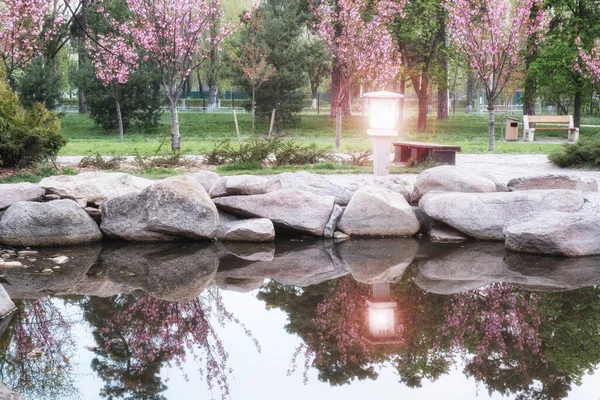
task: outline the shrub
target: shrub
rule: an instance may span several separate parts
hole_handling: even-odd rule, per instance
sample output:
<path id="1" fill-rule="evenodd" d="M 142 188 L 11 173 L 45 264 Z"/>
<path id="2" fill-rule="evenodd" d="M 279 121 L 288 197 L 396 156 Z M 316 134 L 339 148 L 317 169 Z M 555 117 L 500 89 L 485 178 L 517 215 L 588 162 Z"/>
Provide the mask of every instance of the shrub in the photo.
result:
<path id="1" fill-rule="evenodd" d="M 127 159 L 123 156 L 117 156 L 105 158 L 98 153 L 94 156 L 90 156 L 82 158 L 79 164 L 82 167 L 94 167 L 103 170 L 114 170 L 120 168 L 120 164 Z"/>
<path id="2" fill-rule="evenodd" d="M 584 139 L 575 144 L 564 144 L 561 150 L 550 154 L 548 157 L 550 161 L 560 167 L 575 167 L 600 168 L 600 139 Z"/>
<path id="3" fill-rule="evenodd" d="M 0 79 L 0 165 L 7 167 L 23 167 L 50 158 L 54 158 L 61 147 L 66 144 L 66 139 L 60 132 L 60 123 L 56 115 L 48 111 L 43 104 L 38 103 L 28 110 L 23 109 L 16 94 L 10 88 L 4 79 Z"/>
<path id="4" fill-rule="evenodd" d="M 243 162 L 226 165 L 219 166 L 216 171 L 223 172 L 239 171 L 248 170 L 260 170 L 264 168 L 261 163 L 257 161 L 252 161 L 248 162 Z"/>
<path id="5" fill-rule="evenodd" d="M 60 77 L 51 64 L 50 66 L 43 57 L 38 57 L 25 68 L 24 74 L 20 77 L 18 87 L 21 103 L 28 108 L 32 107 L 38 103 L 44 103 L 47 108 L 54 111 L 60 104 L 61 98 Z"/>

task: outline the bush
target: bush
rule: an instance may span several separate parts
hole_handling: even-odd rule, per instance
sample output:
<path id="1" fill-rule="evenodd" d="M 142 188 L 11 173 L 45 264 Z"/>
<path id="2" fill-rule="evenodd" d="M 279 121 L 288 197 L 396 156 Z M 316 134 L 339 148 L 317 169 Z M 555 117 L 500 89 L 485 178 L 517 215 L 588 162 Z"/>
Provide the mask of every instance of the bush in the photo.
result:
<path id="1" fill-rule="evenodd" d="M 36 162 L 55 157 L 61 147 L 66 144 L 66 139 L 60 132 L 60 123 L 56 115 L 48 111 L 43 104 L 38 103 L 28 110 L 24 110 L 19 101 L 18 97 L 9 87 L 3 77 L 0 81 L 0 165 L 7 167 L 22 167 L 30 165 Z"/>
<path id="2" fill-rule="evenodd" d="M 97 168 L 103 170 L 114 170 L 119 169 L 122 162 L 127 159 L 123 156 L 117 156 L 105 158 L 98 153 L 94 156 L 83 157 L 79 163 L 80 167 L 92 167 Z"/>
<path id="3" fill-rule="evenodd" d="M 60 104 L 61 98 L 60 77 L 51 64 L 49 66 L 43 57 L 38 57 L 30 63 L 24 71 L 24 73 L 19 80 L 18 89 L 20 93 L 20 99 L 22 104 L 28 108 L 32 107 L 37 103 L 44 103 L 47 108 L 54 111 Z"/>
<path id="4" fill-rule="evenodd" d="M 574 144 L 565 144 L 560 151 L 550 154 L 548 157 L 550 161 L 560 167 L 575 167 L 600 168 L 600 139 L 584 139 Z"/>

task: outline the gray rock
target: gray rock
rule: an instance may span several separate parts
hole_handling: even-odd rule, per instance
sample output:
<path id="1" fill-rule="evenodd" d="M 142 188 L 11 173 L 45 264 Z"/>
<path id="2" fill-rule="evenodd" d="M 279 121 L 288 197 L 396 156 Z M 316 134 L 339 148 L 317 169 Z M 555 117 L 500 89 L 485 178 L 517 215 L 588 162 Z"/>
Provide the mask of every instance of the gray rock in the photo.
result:
<path id="1" fill-rule="evenodd" d="M 188 176 L 200 184 L 204 188 L 207 193 L 209 193 L 211 189 L 214 185 L 220 178 L 218 174 L 212 171 L 204 170 L 186 175 Z"/>
<path id="2" fill-rule="evenodd" d="M 506 248 L 513 251 L 537 254 L 556 255 L 572 257 L 600 254 L 600 215 L 587 213 L 544 212 L 539 214 L 529 215 L 507 224 L 504 229 L 505 241 Z"/>
<path id="3" fill-rule="evenodd" d="M 282 187 L 275 181 L 273 181 L 264 177 L 253 175 L 237 175 L 227 177 L 225 184 L 225 189 L 226 195 L 251 195 L 264 194 L 268 192 L 280 189 Z"/>
<path id="4" fill-rule="evenodd" d="M 330 217 L 324 228 L 324 232 L 323 236 L 326 238 L 333 238 L 337 228 L 337 225 L 344 211 L 342 207 L 336 204 L 334 207 Z"/>
<path id="5" fill-rule="evenodd" d="M 345 233 L 339 231 L 335 231 L 333 237 L 336 240 L 345 240 L 350 238 L 350 236 L 345 234 Z"/>
<path id="6" fill-rule="evenodd" d="M 40 201 L 45 194 L 45 190 L 37 185 L 30 183 L 17 183 L 15 184 L 0 184 L 0 210 L 6 209 L 13 203 L 24 201 Z"/>
<path id="7" fill-rule="evenodd" d="M 401 194 L 382 188 L 371 186 L 358 189 L 347 207 L 338 225 L 338 229 L 351 236 L 411 236 L 419 231 L 420 225 L 411 207 Z"/>
<path id="8" fill-rule="evenodd" d="M 0 221 L 0 243 L 13 246 L 48 246 L 78 244 L 95 242 L 101 240 L 102 235 L 96 223 L 73 200 L 58 200 L 47 203 L 27 202 L 15 203 L 8 208 Z"/>
<path id="9" fill-rule="evenodd" d="M 84 199 L 74 199 L 75 202 L 82 208 L 88 207 L 87 206 L 87 201 Z"/>
<path id="10" fill-rule="evenodd" d="M 327 179 L 319 175 L 303 171 L 292 173 L 283 173 L 271 178 L 269 191 L 273 191 L 283 189 L 295 189 L 315 194 L 319 196 L 333 196 L 337 205 L 347 205 L 351 198 L 355 189 L 344 187 L 333 183 Z"/>
<path id="11" fill-rule="evenodd" d="M 61 197 L 59 195 L 55 194 L 46 194 L 48 195 L 44 195 L 43 198 L 44 201 L 52 201 L 61 199 Z"/>
<path id="12" fill-rule="evenodd" d="M 54 194 L 58 195 L 62 198 L 76 199 L 83 198 L 89 203 L 94 203 L 98 204 L 108 198 L 122 195 L 134 192 L 138 192 L 151 185 L 153 181 L 146 179 L 136 177 L 125 173 L 96 171 L 94 172 L 86 172 L 75 175 L 65 175 L 48 177 L 41 180 L 39 186 L 46 189 L 47 194 Z"/>
<path id="13" fill-rule="evenodd" d="M 240 242 L 218 242 L 212 247 L 216 247 L 216 251 L 221 261 L 224 265 L 226 264 L 230 267 L 237 267 L 229 262 L 230 260 L 257 261 L 272 261 L 274 258 L 275 250 L 275 246 L 273 242 L 262 242 L 258 243 Z"/>
<path id="14" fill-rule="evenodd" d="M 219 217 L 218 228 L 216 234 L 217 239 L 228 241 L 257 242 L 272 241 L 275 237 L 275 231 L 273 223 L 269 219 L 263 218 L 240 219 L 223 212 L 219 212 Z"/>
<path id="15" fill-rule="evenodd" d="M 175 246 L 171 244 L 120 244 L 105 247 L 100 255 L 99 266 L 105 269 L 104 277 L 114 283 L 132 288 L 141 289 L 159 299 L 170 301 L 187 301 L 196 298 L 212 281 L 218 269 L 219 260 L 211 245 L 207 243 L 188 243 Z"/>
<path id="16" fill-rule="evenodd" d="M 578 211 L 583 206 L 583 194 L 579 191 L 559 190 L 533 191 L 525 191 L 494 193 L 430 193 L 421 199 L 419 205 L 429 216 L 442 222 L 476 239 L 489 240 L 504 240 L 503 228 L 508 222 L 531 213 L 538 213 L 549 210 L 572 212 Z"/>
<path id="17" fill-rule="evenodd" d="M 429 231 L 428 234 L 431 241 L 435 243 L 461 243 L 468 239 L 468 236 L 464 235 L 463 233 L 451 228 L 434 228 Z"/>
<path id="18" fill-rule="evenodd" d="M 5 400 L 23 400 L 22 396 L 12 391 L 6 386 L 4 384 L 0 383 L 0 399 Z"/>
<path id="19" fill-rule="evenodd" d="M 250 279 L 242 278 L 238 279 L 229 277 L 217 276 L 215 279 L 216 286 L 223 290 L 232 291 L 242 293 L 247 293 L 258 289 L 262 287 L 264 283 L 264 279 Z"/>
<path id="20" fill-rule="evenodd" d="M 16 308 L 15 304 L 13 302 L 4 288 L 0 285 L 0 318 L 4 318 Z"/>
<path id="21" fill-rule="evenodd" d="M 349 269 L 355 280 L 369 284 L 376 283 L 395 282 L 399 281 L 404 271 L 413 261 L 419 249 L 419 242 L 411 238 L 399 238 L 395 239 L 368 239 L 348 240 L 338 244 L 338 250 L 341 257 L 348 269 Z"/>
<path id="22" fill-rule="evenodd" d="M 481 175 L 468 169 L 454 166 L 438 166 L 424 171 L 419 174 L 415 182 L 413 194 L 411 196 L 412 202 L 417 202 L 427 193 L 436 191 L 447 192 L 461 192 L 474 193 L 497 192 L 496 183 L 491 179 Z"/>
<path id="23" fill-rule="evenodd" d="M 323 236 L 325 226 L 333 210 L 334 198 L 330 196 L 320 196 L 294 189 L 285 189 L 260 195 L 220 197 L 213 199 L 218 208 L 239 217 L 253 217 L 268 218 L 278 227 L 301 232 L 317 236 Z"/>
<path id="24" fill-rule="evenodd" d="M 226 185 L 226 184 L 228 177 L 220 177 L 213 185 L 208 193 L 211 198 L 215 198 L 220 197 L 227 196 Z"/>
<path id="25" fill-rule="evenodd" d="M 213 238 L 217 228 L 218 216 L 216 208 L 206 192 L 199 183 L 186 176 L 178 176 L 159 181 L 138 193 L 131 193 L 123 196 L 110 198 L 101 204 L 102 222 L 100 227 L 103 233 L 109 237 L 142 242 L 175 240 L 179 238 L 202 239 L 208 239 Z"/>
<path id="26" fill-rule="evenodd" d="M 549 174 L 547 175 L 522 177 L 518 178 L 513 178 L 507 184 L 509 191 L 528 190 L 560 189 L 573 190 L 581 190 L 587 192 L 598 192 L 598 184 L 596 180 L 592 178 L 578 177 L 565 175 Z"/>
<path id="27" fill-rule="evenodd" d="M 585 201 L 581 211 L 589 212 L 591 213 L 600 214 L 600 192 L 585 192 L 584 195 Z"/>
<path id="28" fill-rule="evenodd" d="M 387 176 L 372 176 L 362 177 L 358 179 L 354 182 L 349 185 L 353 192 L 354 192 L 363 187 L 368 186 L 377 186 L 395 192 L 399 193 L 405 198 L 407 202 L 411 202 L 410 194 L 407 189 L 404 182 L 402 177 L 395 175 L 389 175 Z"/>

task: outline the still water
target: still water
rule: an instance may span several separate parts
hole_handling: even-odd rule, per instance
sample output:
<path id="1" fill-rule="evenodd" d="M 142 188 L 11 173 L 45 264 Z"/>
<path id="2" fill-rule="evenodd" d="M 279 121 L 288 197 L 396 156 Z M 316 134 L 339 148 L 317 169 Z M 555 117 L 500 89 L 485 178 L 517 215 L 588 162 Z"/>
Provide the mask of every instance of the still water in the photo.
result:
<path id="1" fill-rule="evenodd" d="M 85 247 L 44 249 L 20 259 L 25 267 L 0 269 L 2 284 L 19 309 L 0 323 L 0 381 L 27 399 L 308 399 L 387 399 L 410 398 L 469 399 L 474 398 L 599 399 L 600 375 L 595 373 L 600 361 L 600 257 L 572 259 L 527 256 L 504 252 L 502 244 L 479 242 L 456 245 L 435 245 L 410 239 L 353 240 L 340 243 L 309 239 L 295 239 L 271 244 L 169 244 L 135 245 L 109 242 Z"/>

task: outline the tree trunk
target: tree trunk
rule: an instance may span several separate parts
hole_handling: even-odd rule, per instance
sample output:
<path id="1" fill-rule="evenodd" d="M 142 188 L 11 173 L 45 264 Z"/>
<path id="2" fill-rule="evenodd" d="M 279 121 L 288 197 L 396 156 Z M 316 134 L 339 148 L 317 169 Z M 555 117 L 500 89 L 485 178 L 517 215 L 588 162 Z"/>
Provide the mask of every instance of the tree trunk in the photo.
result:
<path id="1" fill-rule="evenodd" d="M 441 74 L 438 84 L 438 97 L 437 120 L 449 119 L 449 97 L 448 90 L 449 86 L 448 79 L 448 63 L 446 49 L 446 44 L 447 40 L 446 35 L 446 12 L 439 12 L 438 14 L 440 30 L 439 31 L 439 43 L 441 43 L 439 52 L 438 61 Z M 440 7 L 440 9 L 444 9 Z"/>
<path id="2" fill-rule="evenodd" d="M 404 115 L 404 113 L 405 101 L 403 96 L 399 101 L 398 125 L 400 127 L 403 121 Z M 399 91 L 404 97 L 405 93 L 406 85 L 406 81 L 405 79 L 401 79 L 400 84 L 400 89 Z"/>
<path id="3" fill-rule="evenodd" d="M 255 88 L 256 87 L 252 86 L 252 95 L 251 104 L 252 108 L 251 113 L 252 111 L 251 118 L 251 130 L 252 134 L 254 134 L 255 128 L 255 111 L 256 107 L 255 102 Z"/>
<path id="4" fill-rule="evenodd" d="M 172 151 L 176 152 L 180 152 L 180 137 L 178 117 L 177 104 L 177 98 L 173 97 L 168 97 L 169 105 L 170 116 L 171 130 L 171 143 Z"/>
<path id="5" fill-rule="evenodd" d="M 87 29 L 87 9 L 89 6 L 89 0 L 81 0 L 81 16 L 79 22 L 81 26 L 81 34 L 80 38 L 81 42 L 79 45 L 78 58 L 78 63 L 79 67 L 81 67 L 83 60 L 86 56 L 86 52 L 85 48 Z M 84 92 L 82 88 L 78 88 L 78 108 L 79 114 L 88 114 L 89 109 L 86 97 Z"/>
<path id="6" fill-rule="evenodd" d="M 473 100 L 474 80 L 472 71 L 469 70 L 467 73 L 467 99 L 466 108 L 465 112 L 468 114 L 471 113 L 473 104 Z"/>
<path id="7" fill-rule="evenodd" d="M 311 92 L 312 98 L 311 109 L 316 110 L 317 108 L 317 103 L 318 87 L 314 86 L 311 85 Z"/>
<path id="8" fill-rule="evenodd" d="M 120 105 L 120 101 L 116 100 L 116 109 L 118 122 L 119 132 L 119 142 L 123 144 L 124 131 L 122 117 Z"/>
<path id="9" fill-rule="evenodd" d="M 209 88 L 208 109 L 208 110 L 212 112 L 213 111 L 217 108 L 218 108 L 218 86 L 212 86 Z"/>
<path id="10" fill-rule="evenodd" d="M 494 149 L 495 140 L 494 129 L 494 108 L 493 101 L 492 101 L 488 99 L 488 151 L 493 151 Z"/>
<path id="11" fill-rule="evenodd" d="M 336 107 L 335 108 L 336 114 L 335 135 L 335 148 L 337 151 L 340 147 L 341 143 L 342 123 L 343 113 L 342 107 L 338 106 Z"/>
<path id="12" fill-rule="evenodd" d="M 582 100 L 582 90 L 581 85 L 578 85 L 575 92 L 574 103 L 574 110 L 573 114 L 574 124 L 575 127 L 580 127 L 581 118 Z"/>
<path id="13" fill-rule="evenodd" d="M 421 80 L 420 89 L 417 94 L 418 94 L 418 117 L 417 130 L 420 132 L 425 132 L 427 125 L 428 97 L 429 78 L 428 77 L 428 73 L 424 71 L 421 76 Z"/>
<path id="14" fill-rule="evenodd" d="M 448 89 L 446 88 L 438 87 L 438 100 L 437 119 L 440 120 L 449 118 L 448 105 Z"/>
<path id="15" fill-rule="evenodd" d="M 334 106 L 336 104 L 342 108 L 343 115 L 351 115 L 349 94 L 349 90 L 344 90 L 344 80 L 345 78 L 344 67 L 339 65 L 334 60 L 334 65 L 332 70 L 331 85 L 331 101 L 332 105 L 330 113 L 330 117 L 335 117 L 337 112 Z"/>

